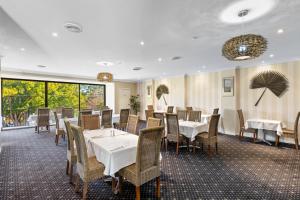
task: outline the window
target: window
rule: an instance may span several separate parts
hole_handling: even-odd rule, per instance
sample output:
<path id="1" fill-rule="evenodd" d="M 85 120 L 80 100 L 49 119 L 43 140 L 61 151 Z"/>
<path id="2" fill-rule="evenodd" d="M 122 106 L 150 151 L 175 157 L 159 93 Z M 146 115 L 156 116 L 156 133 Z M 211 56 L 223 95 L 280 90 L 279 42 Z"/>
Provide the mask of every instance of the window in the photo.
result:
<path id="1" fill-rule="evenodd" d="M 80 108 L 83 109 L 89 109 L 98 110 L 102 109 L 105 105 L 105 97 L 104 99 L 105 87 L 102 85 L 96 85 L 84 84 L 80 84 Z"/>
<path id="2" fill-rule="evenodd" d="M 27 124 L 27 120 L 30 115 L 36 112 L 37 107 L 45 107 L 45 82 L 35 81 L 20 80 L 6 79 L 2 79 L 2 107 L 3 127 L 25 126 Z"/>
<path id="3" fill-rule="evenodd" d="M 68 83 L 54 82 L 48 82 L 48 108 L 53 109 L 61 107 L 71 107 L 76 111 L 78 111 L 79 107 L 79 84 Z"/>
<path id="4" fill-rule="evenodd" d="M 2 104 L 2 121 L 3 127 L 7 127 L 26 126 L 31 125 L 30 121 L 36 112 L 37 108 L 42 107 L 48 107 L 52 110 L 63 107 L 70 107 L 74 108 L 75 114 L 81 109 L 88 109 L 98 110 L 105 106 L 105 85 L 91 84 L 72 83 L 45 81 L 10 79 L 2 78 L 2 88 L 1 92 Z"/>

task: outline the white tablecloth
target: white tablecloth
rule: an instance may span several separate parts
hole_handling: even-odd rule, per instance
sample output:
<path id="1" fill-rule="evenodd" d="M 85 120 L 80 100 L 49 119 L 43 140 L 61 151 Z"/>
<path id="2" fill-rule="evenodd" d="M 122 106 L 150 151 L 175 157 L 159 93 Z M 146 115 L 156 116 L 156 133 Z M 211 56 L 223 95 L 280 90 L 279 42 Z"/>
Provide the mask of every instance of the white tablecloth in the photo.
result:
<path id="1" fill-rule="evenodd" d="M 112 117 L 112 123 L 119 122 L 120 116 L 119 114 L 113 114 Z M 77 117 L 75 118 L 68 118 L 68 120 L 69 120 L 71 124 L 76 124 L 77 126 L 78 122 L 78 118 Z M 65 129 L 64 119 L 59 119 L 59 127 Z M 101 122 L 101 115 L 100 117 L 100 124 Z"/>
<path id="2" fill-rule="evenodd" d="M 201 122 L 197 122 L 185 121 L 179 120 L 179 129 L 180 133 L 189 138 L 193 141 L 195 140 L 195 137 L 198 133 L 203 132 L 208 130 L 208 124 L 206 123 Z"/>
<path id="3" fill-rule="evenodd" d="M 76 117 L 74 118 L 67 118 L 70 123 L 70 124 L 77 125 L 78 125 L 78 118 Z M 66 133 L 66 127 L 65 126 L 64 119 L 59 119 L 59 128 L 65 129 L 64 130 Z"/>
<path id="4" fill-rule="evenodd" d="M 93 156 L 95 155 L 98 161 L 104 164 L 105 168 L 104 174 L 107 175 L 114 176 L 119 170 L 136 162 L 136 156 L 138 140 L 138 136 L 133 134 L 128 133 L 123 131 L 111 128 L 112 129 L 108 129 L 86 130 L 84 131 L 84 135 L 87 146 L 88 156 Z M 112 133 L 114 131 L 115 135 L 114 137 Z"/>
<path id="5" fill-rule="evenodd" d="M 260 119 L 250 119 L 246 121 L 245 128 L 252 128 L 260 130 L 266 130 L 275 131 L 278 136 L 281 136 L 282 134 L 282 129 L 286 127 L 285 126 L 281 121 L 274 120 Z"/>
<path id="6" fill-rule="evenodd" d="M 37 122 L 37 114 L 33 114 L 29 115 L 29 116 L 27 120 L 29 126 L 36 126 Z M 50 111 L 49 122 L 51 124 L 55 123 L 55 119 L 54 114 L 52 111 Z M 57 115 L 59 119 L 61 118 L 61 114 L 59 112 Z"/>

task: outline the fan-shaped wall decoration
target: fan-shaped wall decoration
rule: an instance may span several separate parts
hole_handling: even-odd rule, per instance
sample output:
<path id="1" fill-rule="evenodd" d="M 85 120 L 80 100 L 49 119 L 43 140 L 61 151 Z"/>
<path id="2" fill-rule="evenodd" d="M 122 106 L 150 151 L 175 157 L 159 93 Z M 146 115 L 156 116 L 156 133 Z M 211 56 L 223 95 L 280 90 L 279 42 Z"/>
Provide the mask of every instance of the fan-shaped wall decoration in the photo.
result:
<path id="1" fill-rule="evenodd" d="M 258 100 L 255 105 L 256 106 L 258 105 L 260 101 L 267 89 L 268 89 L 274 94 L 278 97 L 282 96 L 287 90 L 289 86 L 288 80 L 282 73 L 274 71 L 263 71 L 265 72 L 261 72 L 251 79 L 250 89 L 253 89 L 264 88 L 264 90 L 262 94 Z"/>
<path id="2" fill-rule="evenodd" d="M 160 84 L 156 90 L 156 96 L 158 100 L 159 100 L 162 96 L 165 103 L 165 105 L 167 105 L 166 98 L 165 100 L 164 94 L 169 94 L 169 90 L 167 86 L 163 84 L 161 84 L 161 86 Z"/>

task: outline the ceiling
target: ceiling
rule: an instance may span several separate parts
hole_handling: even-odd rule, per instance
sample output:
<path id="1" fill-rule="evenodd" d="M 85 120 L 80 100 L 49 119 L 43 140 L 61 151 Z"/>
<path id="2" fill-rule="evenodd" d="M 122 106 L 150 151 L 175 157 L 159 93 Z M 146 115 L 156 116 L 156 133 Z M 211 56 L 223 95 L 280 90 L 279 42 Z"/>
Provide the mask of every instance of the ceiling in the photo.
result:
<path id="1" fill-rule="evenodd" d="M 96 78 L 96 74 L 100 71 L 107 71 L 113 73 L 115 79 L 124 80 L 137 80 L 170 76 L 220 70 L 236 67 L 254 66 L 273 63 L 277 63 L 294 60 L 300 60 L 300 47 L 299 43 L 300 27 L 300 0 L 273 0 L 278 3 L 271 11 L 261 17 L 247 23 L 237 24 L 224 23 L 219 17 L 222 11 L 236 1 L 226 0 L 150 0 L 128 0 L 124 1 L 116 0 L 63 0 L 0 0 L 0 53 L 2 57 L 2 70 L 14 70 L 24 72 L 55 74 Z M 260 57 L 254 60 L 239 62 L 226 60 L 221 53 L 222 46 L 224 42 L 234 36 L 246 33 L 262 34 L 268 41 L 268 50 Z M 70 21 L 76 22 L 83 26 L 83 32 L 79 33 L 68 32 L 64 27 L 64 23 Z M 113 62 L 114 66 L 100 66 L 95 63 L 100 61 L 108 61 Z M 133 71 L 132 67 L 143 67 L 141 71 Z M 284 29 L 284 34 L 277 34 L 277 29 Z M 182 58 L 177 60 L 172 60 L 176 55 Z M 53 37 L 53 32 L 57 33 L 58 37 Z M 44 68 L 36 67 L 43 64 Z M 142 40 L 144 45 L 139 45 Z M 275 56 L 270 58 L 270 53 Z M 161 63 L 157 59 L 161 57 Z"/>

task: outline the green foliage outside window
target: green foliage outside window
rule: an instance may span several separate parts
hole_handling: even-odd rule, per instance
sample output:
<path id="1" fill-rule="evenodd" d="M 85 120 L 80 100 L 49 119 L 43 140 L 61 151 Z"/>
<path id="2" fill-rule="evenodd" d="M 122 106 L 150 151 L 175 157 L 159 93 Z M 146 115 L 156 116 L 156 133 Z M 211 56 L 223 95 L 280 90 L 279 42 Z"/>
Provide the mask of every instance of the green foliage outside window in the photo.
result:
<path id="1" fill-rule="evenodd" d="M 101 85 L 82 84 L 74 83 L 51 82 L 23 80 L 3 79 L 2 82 L 2 107 L 3 127 L 14 126 L 25 126 L 29 116 L 36 113 L 37 108 L 46 106 L 45 97 L 45 86 L 47 83 L 48 92 L 47 97 L 48 107 L 53 110 L 62 107 L 73 107 L 76 115 L 79 109 L 79 97 L 80 99 L 80 108 L 83 109 L 88 108 L 96 110 L 100 110 L 105 104 L 105 86 Z"/>
<path id="2" fill-rule="evenodd" d="M 43 107 L 45 104 L 44 99 L 45 101 L 45 82 L 34 81 L 14 80 L 8 80 L 4 79 L 2 83 L 2 111 L 3 121 L 4 125 L 9 126 L 18 126 L 25 125 L 27 117 L 31 114 L 35 112 L 38 107 Z"/>

